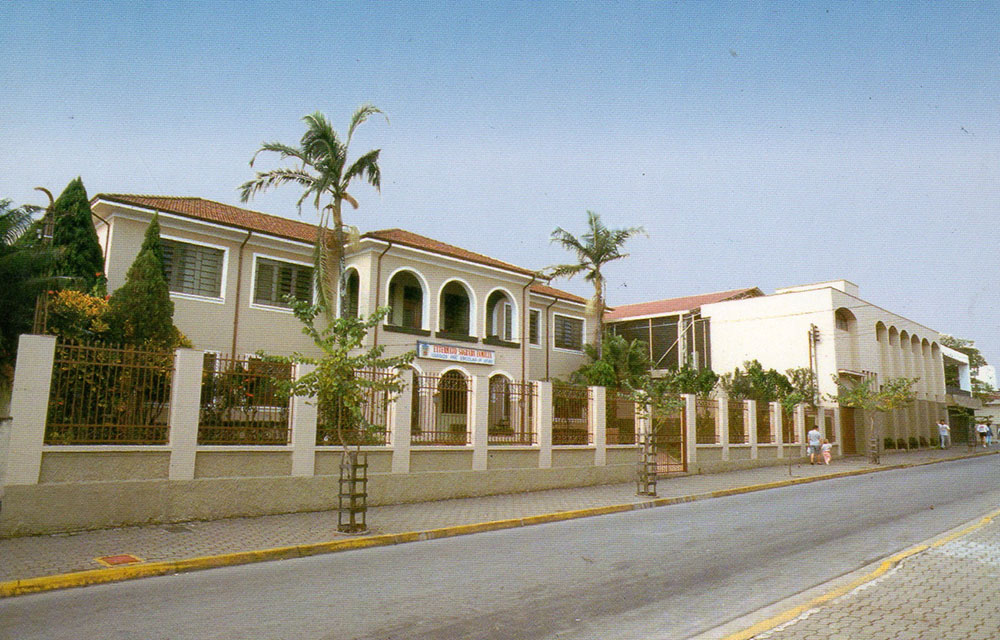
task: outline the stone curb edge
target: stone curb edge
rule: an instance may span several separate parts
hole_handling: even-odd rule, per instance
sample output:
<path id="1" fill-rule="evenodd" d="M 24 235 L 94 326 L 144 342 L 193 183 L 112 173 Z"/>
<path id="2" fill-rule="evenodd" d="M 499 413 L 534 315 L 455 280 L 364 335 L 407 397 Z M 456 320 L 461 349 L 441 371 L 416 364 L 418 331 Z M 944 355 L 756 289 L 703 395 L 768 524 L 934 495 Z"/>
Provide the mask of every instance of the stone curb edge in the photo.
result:
<path id="1" fill-rule="evenodd" d="M 858 588 L 882 576 L 908 558 L 933 548 L 941 546 L 987 525 L 1000 515 L 999 509 L 984 516 L 973 524 L 945 536 L 930 543 L 922 543 L 895 554 L 880 563 L 879 567 L 870 573 L 859 577 L 847 584 L 832 590 L 815 598 L 808 602 L 771 617 L 741 631 L 725 636 L 721 640 L 750 640 L 800 616 L 810 610 L 815 609 Z"/>
<path id="2" fill-rule="evenodd" d="M 946 462 L 991 454 L 982 453 L 971 456 L 965 455 L 935 460 L 846 471 L 810 477 L 804 477 L 668 498 L 658 498 L 643 502 L 622 504 L 551 513 L 527 517 L 452 526 L 429 530 L 372 536 L 184 559 L 149 563 L 132 566 L 98 569 L 9 581 L 0 582 L 0 598 L 71 588 L 275 560 L 288 559 L 374 547 L 445 538 L 471 534 L 672 505 L 840 478 Z M 734 640 L 753 637 L 736 635 L 725 640 Z"/>

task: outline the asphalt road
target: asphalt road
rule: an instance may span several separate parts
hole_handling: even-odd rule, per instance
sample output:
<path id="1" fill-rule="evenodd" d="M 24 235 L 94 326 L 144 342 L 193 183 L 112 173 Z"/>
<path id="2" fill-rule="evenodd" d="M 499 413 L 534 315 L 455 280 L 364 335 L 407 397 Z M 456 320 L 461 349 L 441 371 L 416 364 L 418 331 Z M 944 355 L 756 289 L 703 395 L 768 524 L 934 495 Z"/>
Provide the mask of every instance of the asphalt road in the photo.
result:
<path id="1" fill-rule="evenodd" d="M 0 601 L 0 638 L 13 640 L 77 638 L 208 639 L 374 639 L 687 638 L 854 570 L 970 520 L 1000 505 L 1000 461 L 990 456 L 653 509 L 447 539 L 38 594 Z"/>

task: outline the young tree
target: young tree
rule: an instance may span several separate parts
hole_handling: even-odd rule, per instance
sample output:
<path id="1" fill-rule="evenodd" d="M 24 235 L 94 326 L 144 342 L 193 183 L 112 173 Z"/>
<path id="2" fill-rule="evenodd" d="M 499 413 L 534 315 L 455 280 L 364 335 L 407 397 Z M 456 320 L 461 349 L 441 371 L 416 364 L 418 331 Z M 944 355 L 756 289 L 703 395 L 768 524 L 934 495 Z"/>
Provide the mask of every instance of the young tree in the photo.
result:
<path id="1" fill-rule="evenodd" d="M 693 394 L 701 396 L 708 396 L 718 384 L 719 376 L 710 369 L 696 369 L 686 364 L 678 369 L 668 371 L 660 378 L 668 391 L 675 394 Z"/>
<path id="2" fill-rule="evenodd" d="M 9 388 L 13 378 L 13 371 L 19 336 L 31 330 L 34 307 L 37 296 L 44 291 L 46 280 L 45 275 L 51 264 L 51 253 L 28 245 L 23 242 L 24 235 L 32 228 L 33 216 L 39 209 L 27 205 L 12 208 L 10 200 L 0 198 L 0 280 L 3 284 L 3 311 L 0 315 L 0 390 Z"/>
<path id="3" fill-rule="evenodd" d="M 868 421 L 870 437 L 874 436 L 874 448 L 869 452 L 873 462 L 878 462 L 879 449 L 882 445 L 881 422 L 876 426 L 875 415 L 884 415 L 908 405 L 916 397 L 912 386 L 920 379 L 902 377 L 889 379 L 879 386 L 875 378 L 866 378 L 850 386 L 837 376 L 833 377 L 838 386 L 838 395 L 830 395 L 829 399 L 835 401 L 844 406 L 863 410 Z"/>
<path id="4" fill-rule="evenodd" d="M 173 324 L 174 305 L 170 298 L 161 260 L 162 250 L 159 239 L 159 228 L 158 221 L 155 216 L 148 228 L 140 251 L 127 272 L 125 284 L 115 291 L 109 300 L 107 320 L 112 338 L 126 344 L 171 350 L 185 342 L 179 331 Z"/>
<path id="5" fill-rule="evenodd" d="M 342 216 L 342 202 L 347 201 L 355 210 L 359 206 L 357 200 L 347 191 L 353 179 L 361 178 L 379 191 L 380 187 L 379 149 L 368 151 L 348 166 L 349 145 L 356 128 L 371 116 L 383 112 L 369 104 L 360 107 L 353 115 L 349 126 L 346 140 L 343 142 L 322 113 L 316 112 L 302 118 L 308 127 L 297 148 L 277 142 L 265 142 L 250 161 L 251 168 L 259 154 L 266 151 L 279 154 L 282 160 L 290 158 L 297 163 L 293 168 L 281 168 L 257 173 L 255 178 L 240 186 L 241 200 L 246 203 L 257 193 L 284 184 L 296 184 L 304 189 L 298 201 L 300 212 L 302 203 L 310 198 L 319 215 L 318 233 L 315 248 L 315 265 L 319 288 L 319 300 L 325 309 L 334 309 L 335 291 L 331 284 L 332 277 L 339 283 L 342 273 L 346 231 Z"/>
<path id="6" fill-rule="evenodd" d="M 602 355 L 603 318 L 605 307 L 605 281 L 602 269 L 607 263 L 627 257 L 622 251 L 626 241 L 633 236 L 646 233 L 642 227 L 633 227 L 621 229 L 609 229 L 602 223 L 599 214 L 588 210 L 588 231 L 578 237 L 558 227 L 551 233 L 551 241 L 576 254 L 577 263 L 557 265 L 549 268 L 549 276 L 553 278 L 563 277 L 572 278 L 575 274 L 584 273 L 584 279 L 592 283 L 595 292 L 589 304 L 593 318 L 593 341 L 598 357 Z"/>
<path id="7" fill-rule="evenodd" d="M 77 177 L 70 183 L 52 205 L 51 209 L 54 220 L 52 244 L 57 253 L 54 275 L 73 279 L 75 284 L 73 288 L 98 295 L 104 295 L 106 291 L 106 280 L 103 273 L 103 255 L 93 222 L 92 213 L 86 191 L 81 178 Z"/>
<path id="8" fill-rule="evenodd" d="M 321 305 L 314 305 L 298 300 L 290 300 L 293 312 L 303 325 L 303 333 L 310 337 L 323 354 L 317 358 L 296 353 L 289 357 L 267 356 L 269 361 L 291 364 L 305 364 L 314 366 L 312 370 L 288 385 L 290 395 L 310 398 L 317 408 L 319 423 L 334 426 L 342 448 L 341 481 L 347 476 L 350 486 L 355 485 L 352 470 L 356 467 L 361 445 L 367 440 L 364 436 L 374 428 L 366 416 L 364 409 L 372 396 L 386 391 L 391 397 L 400 394 L 406 386 L 400 374 L 409 367 L 416 354 L 413 350 L 397 356 L 385 356 L 384 345 L 365 347 L 364 340 L 369 330 L 381 323 L 391 310 L 382 306 L 367 318 L 347 317 L 332 319 L 323 330 L 315 326 L 318 315 L 326 315 Z M 360 530 L 351 511 L 349 522 L 341 522 L 341 531 L 356 532 Z M 366 371 L 378 371 L 380 375 L 358 375 Z"/>

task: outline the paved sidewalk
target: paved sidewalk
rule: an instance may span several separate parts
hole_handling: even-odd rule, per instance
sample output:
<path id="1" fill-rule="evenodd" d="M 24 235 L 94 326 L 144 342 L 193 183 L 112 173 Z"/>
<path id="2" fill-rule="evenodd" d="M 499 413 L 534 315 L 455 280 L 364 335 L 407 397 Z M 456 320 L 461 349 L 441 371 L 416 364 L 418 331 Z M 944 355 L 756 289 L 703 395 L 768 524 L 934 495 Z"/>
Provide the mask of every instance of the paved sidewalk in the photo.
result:
<path id="1" fill-rule="evenodd" d="M 336 533 L 337 512 L 331 511 L 131 527 L 0 540 L 0 583 L 103 568 L 97 558 L 129 553 L 149 563 L 327 542 L 350 537 Z M 368 519 L 372 535 L 401 533 L 617 505 L 650 502 L 651 498 L 635 496 L 635 483 L 629 483 L 369 508 Z M 788 465 L 716 474 L 686 476 L 659 480 L 659 499 L 697 496 L 744 487 L 874 468 L 859 456 L 824 465 L 794 464 L 790 479 Z M 903 464 L 917 464 L 967 455 L 969 451 L 963 446 L 944 451 L 934 450 L 884 455 L 882 467 Z"/>
<path id="2" fill-rule="evenodd" d="M 994 640 L 1000 636 L 1000 611 L 996 601 L 1000 579 L 1000 515 L 996 514 L 988 523 L 953 539 L 947 538 L 923 551 L 902 560 L 897 566 L 881 576 L 823 605 L 806 611 L 796 618 L 769 631 L 753 636 L 753 640 L 850 640 L 862 637 L 885 640 Z"/>

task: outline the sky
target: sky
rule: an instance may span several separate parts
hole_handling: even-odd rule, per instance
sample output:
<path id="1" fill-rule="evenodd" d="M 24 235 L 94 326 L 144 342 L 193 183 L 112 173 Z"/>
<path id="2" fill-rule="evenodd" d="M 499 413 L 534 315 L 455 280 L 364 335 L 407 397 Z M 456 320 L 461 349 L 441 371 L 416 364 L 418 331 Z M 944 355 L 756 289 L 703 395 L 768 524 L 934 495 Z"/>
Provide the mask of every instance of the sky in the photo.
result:
<path id="1" fill-rule="evenodd" d="M 975 340 L 989 362 L 1000 364 L 998 213 L 1000 206 L 1000 10 L 999 3 L 770 2 L 45 2 L 0 0 L 0 199 L 46 205 L 37 185 L 57 193 L 79 175 L 90 192 L 196 196 L 314 223 L 315 212 L 294 207 L 299 193 L 289 185 L 241 204 L 237 187 L 254 175 L 248 162 L 264 141 L 298 144 L 305 114 L 321 111 L 344 133 L 356 107 L 371 102 L 388 116 L 367 121 L 352 139 L 352 156 L 381 148 L 382 190 L 359 184 L 352 191 L 361 206 L 345 218 L 363 231 L 399 227 L 532 269 L 572 261 L 572 256 L 548 241 L 554 227 L 583 234 L 588 209 L 612 227 L 643 226 L 649 235 L 628 242 L 629 257 L 606 268 L 610 305 L 756 286 L 764 290 L 837 279 L 850 279 L 868 301 L 941 332 Z M 552 284 L 588 297 L 592 290 L 581 279 Z M 262 155 L 256 168 L 281 166 Z"/>

